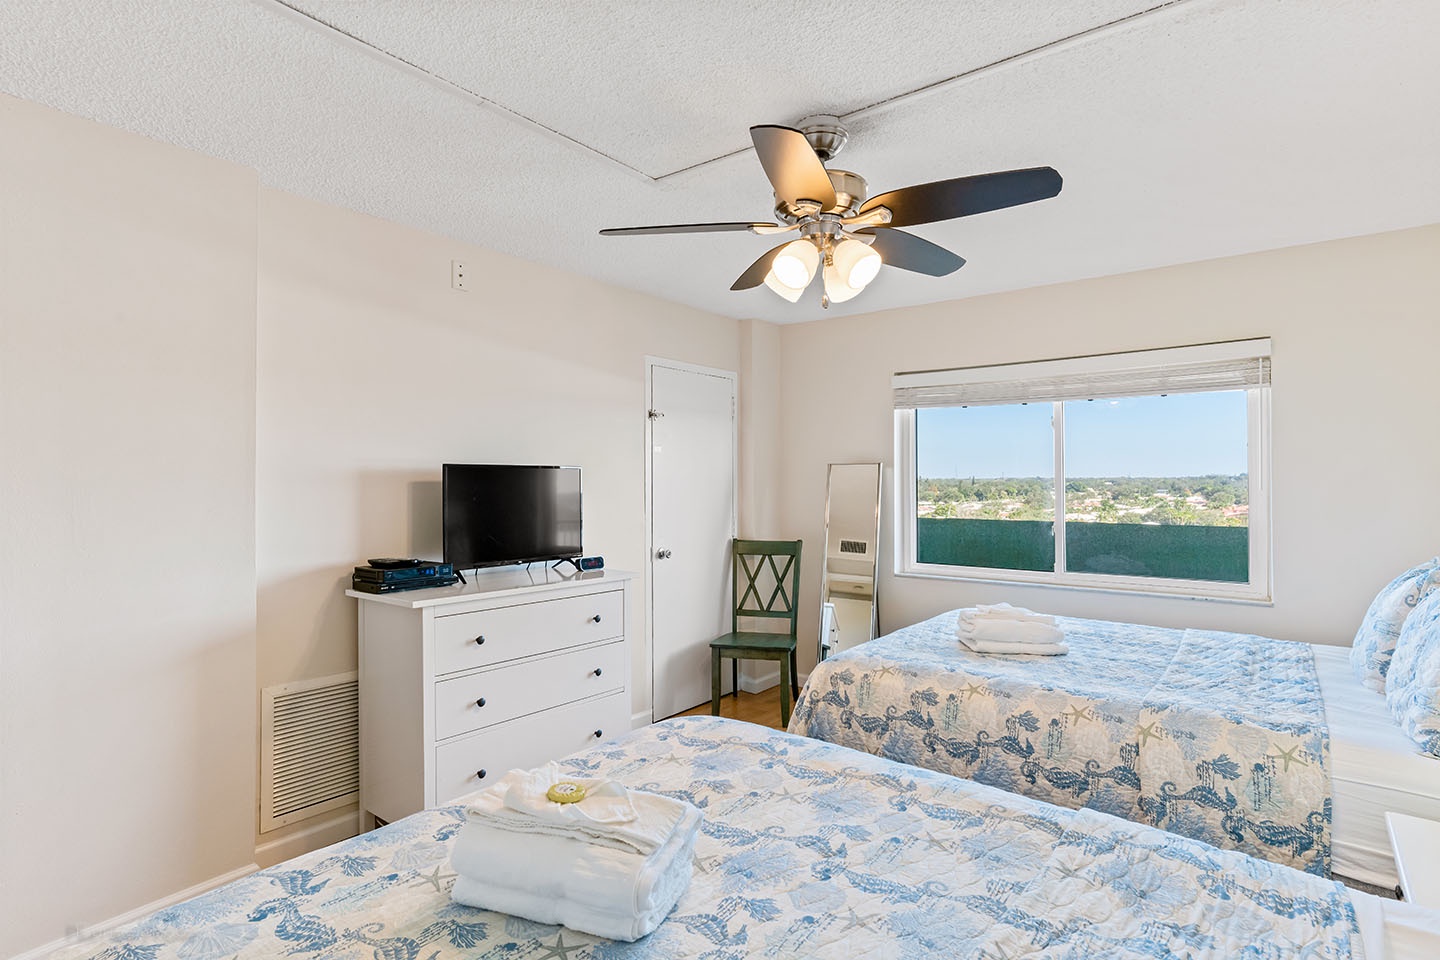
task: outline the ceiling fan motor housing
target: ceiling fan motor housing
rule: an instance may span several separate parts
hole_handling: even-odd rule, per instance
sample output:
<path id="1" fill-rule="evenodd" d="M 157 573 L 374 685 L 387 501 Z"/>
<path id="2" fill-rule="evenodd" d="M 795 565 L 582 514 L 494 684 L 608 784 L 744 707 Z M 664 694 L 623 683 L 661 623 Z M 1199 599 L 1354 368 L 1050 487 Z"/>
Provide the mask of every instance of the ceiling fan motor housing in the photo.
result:
<path id="1" fill-rule="evenodd" d="M 833 205 L 822 209 L 816 204 L 791 204 L 777 197 L 775 211 L 777 218 L 787 223 L 794 223 L 805 217 L 823 213 L 846 217 L 854 215 L 867 198 L 867 180 L 858 174 L 840 169 L 826 169 L 827 174 L 835 191 L 836 199 Z"/>

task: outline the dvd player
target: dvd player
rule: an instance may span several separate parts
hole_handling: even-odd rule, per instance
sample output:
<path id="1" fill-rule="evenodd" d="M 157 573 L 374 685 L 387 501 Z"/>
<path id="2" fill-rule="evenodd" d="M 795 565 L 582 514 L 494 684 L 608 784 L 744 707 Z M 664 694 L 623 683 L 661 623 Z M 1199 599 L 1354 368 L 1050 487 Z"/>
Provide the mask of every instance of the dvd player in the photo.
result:
<path id="1" fill-rule="evenodd" d="M 420 578 L 412 578 L 394 582 L 382 583 L 352 578 L 352 589 L 361 592 L 375 594 L 382 594 L 410 590 L 449 586 L 455 584 L 458 579 L 453 573 L 448 575 Z"/>
<path id="2" fill-rule="evenodd" d="M 353 580 L 382 584 L 391 584 L 411 581 L 418 579 L 427 579 L 453 576 L 452 564 L 423 561 L 417 561 L 414 565 L 402 567 L 378 567 L 371 565 L 355 566 L 353 576 Z"/>

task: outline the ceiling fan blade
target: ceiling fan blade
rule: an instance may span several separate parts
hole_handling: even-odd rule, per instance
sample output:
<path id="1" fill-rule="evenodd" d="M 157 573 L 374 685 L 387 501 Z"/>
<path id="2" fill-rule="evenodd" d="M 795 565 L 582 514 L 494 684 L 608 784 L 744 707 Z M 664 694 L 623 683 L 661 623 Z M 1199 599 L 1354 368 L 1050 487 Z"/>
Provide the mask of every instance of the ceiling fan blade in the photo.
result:
<path id="1" fill-rule="evenodd" d="M 836 203 L 835 191 L 823 164 L 803 134 L 792 128 L 776 125 L 751 126 L 750 131 L 759 160 L 779 199 L 793 205 L 806 200 L 820 203 L 820 209 L 828 209 Z"/>
<path id="2" fill-rule="evenodd" d="M 755 228 L 770 228 L 777 225 L 770 223 L 731 222 L 727 223 L 703 223 L 628 227 L 622 228 L 608 228 L 598 231 L 603 236 L 614 236 L 693 233 L 754 231 Z"/>
<path id="3" fill-rule="evenodd" d="M 764 254 L 740 275 L 732 285 L 730 289 L 735 291 L 753 288 L 763 283 L 778 253 L 787 246 L 788 242 L 771 249 Z"/>
<path id="4" fill-rule="evenodd" d="M 944 276 L 956 271 L 967 262 L 963 258 L 944 248 L 920 237 L 897 229 L 879 228 L 873 230 L 857 231 L 861 236 L 873 236 L 872 249 L 879 253 L 884 264 L 906 270 L 931 276 Z"/>
<path id="5" fill-rule="evenodd" d="M 1023 204 L 1053 197 L 1061 191 L 1062 177 L 1051 167 L 1037 167 L 958 178 L 902 188 L 872 197 L 859 208 L 862 215 L 883 205 L 892 212 L 890 227 L 901 227 L 957 218 Z"/>

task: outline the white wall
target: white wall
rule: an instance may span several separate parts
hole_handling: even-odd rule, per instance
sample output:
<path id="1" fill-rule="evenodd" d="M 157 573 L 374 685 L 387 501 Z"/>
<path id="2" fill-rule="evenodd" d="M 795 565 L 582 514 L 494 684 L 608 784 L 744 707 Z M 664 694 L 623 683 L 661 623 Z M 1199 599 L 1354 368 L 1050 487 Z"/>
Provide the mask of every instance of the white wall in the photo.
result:
<path id="1" fill-rule="evenodd" d="M 352 565 L 374 556 L 440 556 L 440 465 L 445 462 L 577 463 L 585 472 L 585 550 L 604 555 L 608 567 L 644 571 L 644 358 L 646 354 L 738 371 L 739 323 L 266 188 L 260 195 L 258 425 L 259 682 L 262 686 L 353 669 L 356 655 L 355 602 L 342 596 Z M 632 652 L 633 711 L 649 714 L 648 653 L 638 645 Z M 451 259 L 467 262 L 471 290 L 451 289 Z M 643 642 L 643 618 L 634 634 Z"/>
<path id="2" fill-rule="evenodd" d="M 256 178 L 252 172 L 0 95 L 0 478 L 0 947 L 4 957 L 250 863 L 255 805 L 254 345 Z"/>
<path id="3" fill-rule="evenodd" d="M 782 512 L 785 535 L 821 543 L 827 461 L 881 459 L 886 465 L 880 604 L 883 629 L 890 630 L 960 605 L 1002 598 L 1059 614 L 1255 632 L 1298 640 L 1348 644 L 1373 592 L 1407 565 L 1440 553 L 1440 443 L 1435 442 L 1435 362 L 1440 353 L 1440 225 L 877 314 L 783 327 Z M 1258 336 L 1273 336 L 1274 604 L 1257 606 L 1061 589 L 897 578 L 893 574 L 893 420 L 889 378 L 894 372 L 1041 359 Z M 800 626 L 810 663 L 819 609 L 810 603 Z M 803 592 L 815 598 L 820 568 L 808 564 Z M 978 256 L 967 269 L 984 269 Z"/>

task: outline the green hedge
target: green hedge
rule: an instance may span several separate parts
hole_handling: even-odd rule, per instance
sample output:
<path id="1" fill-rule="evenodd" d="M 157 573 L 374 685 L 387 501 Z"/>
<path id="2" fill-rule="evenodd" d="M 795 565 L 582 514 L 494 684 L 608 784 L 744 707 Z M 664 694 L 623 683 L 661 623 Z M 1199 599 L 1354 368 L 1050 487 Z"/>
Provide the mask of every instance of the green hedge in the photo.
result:
<path id="1" fill-rule="evenodd" d="M 1072 572 L 1248 583 L 1248 528 L 1175 525 L 1070 522 L 1067 527 L 1067 569 Z M 920 518 L 917 522 L 917 558 L 919 562 L 1021 570 L 1051 570 L 1055 568 L 1052 524 L 1048 521 L 1024 521 Z"/>

